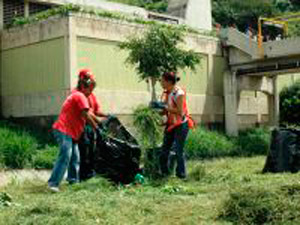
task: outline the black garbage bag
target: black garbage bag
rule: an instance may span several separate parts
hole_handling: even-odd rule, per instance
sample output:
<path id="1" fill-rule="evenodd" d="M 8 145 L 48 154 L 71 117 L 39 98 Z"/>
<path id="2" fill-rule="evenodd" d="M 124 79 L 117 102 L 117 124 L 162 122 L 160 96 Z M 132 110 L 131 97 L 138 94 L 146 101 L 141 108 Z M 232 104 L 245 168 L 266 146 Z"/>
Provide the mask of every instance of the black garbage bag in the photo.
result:
<path id="1" fill-rule="evenodd" d="M 80 172 L 81 180 L 89 179 L 93 174 L 99 174 L 107 178 L 116 183 L 122 183 L 126 184 L 132 182 L 135 176 L 139 171 L 139 166 L 141 151 L 139 146 L 136 140 L 124 126 L 120 122 L 116 117 L 112 117 L 103 122 L 99 129 L 96 130 L 96 139 L 93 139 L 95 135 L 87 132 L 83 136 L 81 142 L 86 138 L 85 142 L 80 145 L 80 152 L 87 151 L 89 153 L 82 154 L 85 158 L 81 158 Z M 93 148 L 92 153 L 88 151 Z M 88 157 L 94 157 L 91 159 Z"/>
<path id="2" fill-rule="evenodd" d="M 96 134 L 93 129 L 90 125 L 87 125 L 84 130 L 83 134 L 78 144 L 80 155 L 80 174 L 79 172 L 80 180 L 82 181 L 86 180 L 94 176 L 95 175 L 94 164 L 95 153 L 96 143 Z"/>
<path id="3" fill-rule="evenodd" d="M 263 169 L 263 173 L 268 172 L 298 172 L 300 169 L 300 130 L 294 129 L 281 128 L 279 129 L 274 129 L 272 132 L 270 149 Z"/>
<path id="4" fill-rule="evenodd" d="M 103 138 L 104 134 L 98 134 L 97 142 L 95 154 L 94 167 L 97 174 L 100 174 L 107 178 L 116 183 L 120 183 L 127 184 L 133 182 L 135 176 L 139 171 L 139 164 L 141 153 L 141 151 L 138 145 L 134 145 L 116 138 L 108 137 Z"/>

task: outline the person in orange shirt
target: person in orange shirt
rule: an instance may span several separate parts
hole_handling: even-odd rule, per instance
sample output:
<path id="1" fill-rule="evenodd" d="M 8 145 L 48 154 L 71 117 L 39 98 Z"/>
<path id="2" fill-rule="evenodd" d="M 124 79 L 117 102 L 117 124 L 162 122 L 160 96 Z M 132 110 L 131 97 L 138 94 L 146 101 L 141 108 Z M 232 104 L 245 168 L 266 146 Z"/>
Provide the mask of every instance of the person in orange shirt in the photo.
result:
<path id="1" fill-rule="evenodd" d="M 161 85 L 164 90 L 164 98 L 165 108 L 164 110 L 167 117 L 166 128 L 165 128 L 163 145 L 162 148 L 162 152 L 160 156 L 160 162 L 161 172 L 163 176 L 169 175 L 170 171 L 169 165 L 170 151 L 174 148 L 176 155 L 177 163 L 176 172 L 176 176 L 183 179 L 187 177 L 186 171 L 184 151 L 185 140 L 186 140 L 188 134 L 189 128 L 193 127 L 194 124 L 189 115 L 187 108 L 185 91 L 175 84 L 181 79 L 173 72 L 165 72 L 161 79 Z"/>

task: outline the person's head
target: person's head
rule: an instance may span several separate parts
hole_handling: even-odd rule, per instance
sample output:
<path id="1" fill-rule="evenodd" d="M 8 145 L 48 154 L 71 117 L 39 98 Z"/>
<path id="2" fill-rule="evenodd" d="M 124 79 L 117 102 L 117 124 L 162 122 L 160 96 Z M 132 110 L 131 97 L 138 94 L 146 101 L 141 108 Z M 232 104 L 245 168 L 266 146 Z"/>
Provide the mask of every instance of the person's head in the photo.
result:
<path id="1" fill-rule="evenodd" d="M 78 78 L 77 89 L 82 92 L 87 96 L 89 96 L 92 92 L 94 89 L 96 85 L 96 82 L 94 76 L 89 69 L 83 69 L 79 71 Z"/>
<path id="2" fill-rule="evenodd" d="M 175 72 L 166 72 L 162 75 L 161 80 L 161 85 L 163 89 L 168 89 L 166 90 L 172 89 L 175 85 L 180 79 Z"/>

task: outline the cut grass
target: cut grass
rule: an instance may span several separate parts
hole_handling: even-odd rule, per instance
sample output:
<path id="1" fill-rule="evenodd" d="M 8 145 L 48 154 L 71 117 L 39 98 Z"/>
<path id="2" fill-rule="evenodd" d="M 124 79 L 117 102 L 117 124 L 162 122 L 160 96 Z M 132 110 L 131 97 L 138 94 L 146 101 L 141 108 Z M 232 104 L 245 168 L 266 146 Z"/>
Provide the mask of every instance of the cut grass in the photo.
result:
<path id="1" fill-rule="evenodd" d="M 47 191 L 45 182 L 37 180 L 11 183 L 5 187 L 1 188 L 0 192 L 5 192 L 12 196 L 12 207 L 2 207 L 0 211 L 0 224 L 10 225 L 15 224 L 70 224 L 74 225 L 79 224 L 172 224 L 263 224 L 254 219 L 257 214 L 252 212 L 262 212 L 255 209 L 269 209 L 273 220 L 265 220 L 270 224 L 290 224 L 294 221 L 299 221 L 300 217 L 296 207 L 300 202 L 298 195 L 298 182 L 300 175 L 287 173 L 281 174 L 260 174 L 266 157 L 255 157 L 253 158 L 228 158 L 206 161 L 189 161 L 188 165 L 190 177 L 185 181 L 174 178 L 152 182 L 147 182 L 141 186 L 134 186 L 124 187 L 112 185 L 102 178 L 95 178 L 83 183 L 72 186 L 62 185 L 62 192 L 54 194 Z M 272 200 L 281 210 L 283 206 L 284 212 L 273 208 Z M 247 208 L 240 202 L 250 202 Z M 280 205 L 281 200 L 286 206 Z M 250 204 L 252 200 L 256 204 Z M 282 201 L 283 197 L 287 201 Z"/>

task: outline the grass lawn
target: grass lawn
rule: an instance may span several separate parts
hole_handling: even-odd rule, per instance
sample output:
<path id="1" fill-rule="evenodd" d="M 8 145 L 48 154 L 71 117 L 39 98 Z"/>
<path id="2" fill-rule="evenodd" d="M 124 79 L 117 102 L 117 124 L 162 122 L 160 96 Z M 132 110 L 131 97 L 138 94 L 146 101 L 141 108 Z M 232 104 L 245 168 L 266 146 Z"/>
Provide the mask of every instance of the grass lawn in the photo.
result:
<path id="1" fill-rule="evenodd" d="M 268 214 L 270 224 L 299 224 L 300 215 L 295 209 L 298 209 L 300 188 L 298 184 L 300 180 L 300 174 L 260 174 L 264 165 L 265 157 L 254 157 L 252 158 L 227 158 L 209 161 L 189 161 L 188 165 L 190 177 L 186 182 L 175 178 L 153 182 L 147 181 L 144 185 L 124 187 L 112 185 L 102 178 L 94 178 L 81 184 L 70 186 L 66 184 L 62 184 L 62 192 L 53 194 L 47 191 L 45 182 L 40 180 L 26 180 L 21 182 L 14 180 L 6 186 L 0 188 L 0 192 L 5 192 L 12 196 L 12 206 L 2 206 L 0 200 L 0 224 L 6 225 L 19 224 L 26 225 L 32 224 L 36 225 L 41 224 L 69 224 L 73 225 L 82 224 L 165 224 L 265 224 L 258 220 L 248 220 L 248 217 L 255 216 L 253 212 Z M 281 206 L 278 202 L 284 202 L 287 208 L 280 212 Z M 274 203 L 267 205 L 268 196 L 274 199 Z M 246 214 L 251 208 L 260 209 Z M 252 199 L 245 198 L 244 193 Z M 292 214 L 286 214 L 289 209 Z M 259 191 L 260 195 L 254 195 Z M 239 197 L 233 197 L 235 193 Z M 253 202 L 248 202 L 253 200 L 258 200 Z"/>

